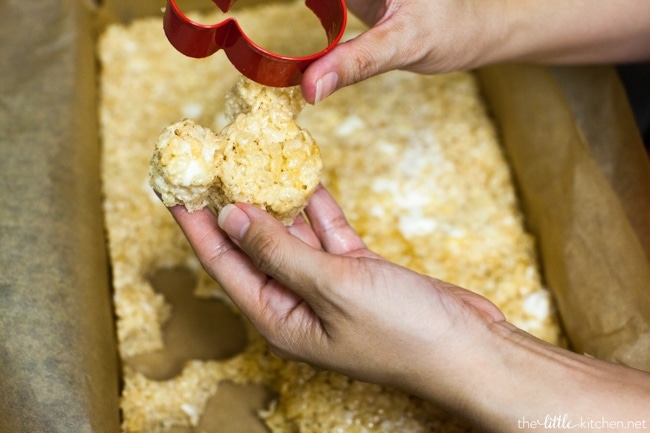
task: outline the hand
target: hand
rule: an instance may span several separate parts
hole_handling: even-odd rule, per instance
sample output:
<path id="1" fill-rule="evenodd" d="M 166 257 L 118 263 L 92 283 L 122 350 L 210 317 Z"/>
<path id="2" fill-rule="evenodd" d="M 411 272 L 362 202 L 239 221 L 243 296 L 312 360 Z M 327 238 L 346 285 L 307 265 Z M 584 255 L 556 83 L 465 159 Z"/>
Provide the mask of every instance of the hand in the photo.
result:
<path id="1" fill-rule="evenodd" d="M 481 2 L 462 0 L 347 0 L 347 7 L 371 28 L 355 38 L 339 45 L 332 51 L 314 63 L 307 69 L 302 82 L 302 90 L 306 100 L 311 103 L 317 103 L 335 90 L 390 70 L 399 69 L 422 73 L 435 73 L 467 68 L 475 63 L 475 58 L 481 54 L 487 32 L 482 30 L 486 26 L 497 28 L 500 20 L 494 21 L 485 20 L 480 11 L 484 7 Z"/>
<path id="2" fill-rule="evenodd" d="M 310 224 L 301 216 L 288 229 L 257 207 L 242 204 L 225 206 L 218 218 L 208 210 L 189 213 L 181 206 L 170 209 L 184 231 L 207 272 L 219 283 L 238 306 L 251 320 L 276 353 L 286 358 L 304 361 L 360 379 L 394 386 L 425 395 L 422 379 L 423 372 L 437 377 L 429 383 L 443 389 L 441 377 L 452 379 L 457 375 L 449 372 L 458 366 L 457 360 L 483 340 L 489 323 L 503 321 L 504 317 L 492 303 L 473 293 L 450 284 L 421 275 L 391 263 L 368 250 L 361 239 L 347 223 L 341 210 L 327 191 L 321 186 L 312 197 L 306 211 Z"/>
<path id="3" fill-rule="evenodd" d="M 340 372 L 354 378 L 395 387 L 429 400 L 461 415 L 488 431 L 513 432 L 522 430 L 521 422 L 544 422 L 551 416 L 567 416 L 573 424 L 580 419 L 629 421 L 647 424 L 647 402 L 650 397 L 650 374 L 579 355 L 544 343 L 508 324 L 499 310 L 487 300 L 471 292 L 395 265 L 370 252 L 345 219 L 341 209 L 322 186 L 315 193 L 306 209 L 309 223 L 301 216 L 288 229 L 257 207 L 242 204 L 226 206 L 218 217 L 206 209 L 189 214 L 181 205 L 170 209 L 205 268 L 267 339 L 272 349 L 281 356 Z"/>
<path id="4" fill-rule="evenodd" d="M 428 74 L 465 70 L 505 61 L 524 61 L 546 63 L 608 63 L 650 60 L 650 2 L 635 0 L 583 0 L 568 2 L 561 0 L 489 0 L 347 0 L 348 8 L 371 28 L 348 42 L 340 44 L 327 54 L 313 63 L 305 72 L 301 85 L 303 95 L 309 103 L 317 103 L 337 90 L 390 70 L 399 69 Z"/>

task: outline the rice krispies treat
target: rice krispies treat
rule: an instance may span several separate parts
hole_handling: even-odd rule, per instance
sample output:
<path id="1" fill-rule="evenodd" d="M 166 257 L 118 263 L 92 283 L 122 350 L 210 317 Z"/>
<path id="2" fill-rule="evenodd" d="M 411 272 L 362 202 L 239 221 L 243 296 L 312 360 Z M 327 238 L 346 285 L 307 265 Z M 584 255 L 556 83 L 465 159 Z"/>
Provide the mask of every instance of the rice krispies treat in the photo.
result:
<path id="1" fill-rule="evenodd" d="M 150 183 L 166 206 L 183 205 L 191 212 L 213 204 L 218 211 L 228 203 L 243 202 L 253 204 L 268 212 L 286 225 L 290 225 L 306 205 L 309 198 L 318 185 L 322 166 L 319 149 L 309 132 L 299 127 L 294 120 L 304 105 L 304 101 L 298 88 L 275 88 L 263 86 L 242 77 L 226 97 L 226 116 L 230 123 L 218 134 L 187 119 L 176 122 L 166 128 L 157 141 L 150 165 Z"/>
<path id="2" fill-rule="evenodd" d="M 322 179 L 343 207 L 349 219 L 371 248 L 391 260 L 413 269 L 466 287 L 491 298 L 513 323 L 552 343 L 561 343 L 561 333 L 551 299 L 540 279 L 532 238 L 525 232 L 509 173 L 492 126 L 482 104 L 474 77 L 467 72 L 430 77 L 394 71 L 336 93 L 315 107 L 305 107 L 296 121 L 318 141 L 324 165 Z M 177 225 L 148 185 L 148 166 L 155 140 L 166 125 L 185 117 L 219 131 L 228 123 L 224 98 L 239 76 L 222 54 L 197 61 L 178 54 L 161 35 L 161 18 L 138 20 L 129 26 L 111 26 L 100 40 L 101 80 L 102 173 L 105 197 L 104 205 L 113 275 L 114 299 L 120 355 L 123 361 L 161 348 L 164 322 L 175 313 L 165 299 L 151 287 L 148 276 L 162 268 L 184 266 L 197 274 L 196 296 L 223 297 L 223 292 L 202 270 Z M 304 364 L 283 361 L 272 355 L 263 339 L 248 325 L 248 344 L 242 353 L 226 360 L 189 360 L 180 374 L 169 380 L 153 380 L 124 363 L 124 387 L 121 400 L 124 432 L 160 432 L 183 426 L 196 426 L 205 405 L 223 381 L 263 384 L 278 394 L 277 401 L 262 414 L 272 432 L 470 431 L 466 424 L 427 403 L 393 390 L 355 381 L 334 373 L 317 371 Z M 268 6 L 242 14 L 251 23 L 262 22 L 269 28 L 292 28 L 304 37 L 294 40 L 303 44 L 317 27 L 298 28 L 307 9 L 300 3 Z M 272 46 L 273 31 L 266 41 L 255 40 Z M 350 28 L 361 28 L 351 19 Z"/>

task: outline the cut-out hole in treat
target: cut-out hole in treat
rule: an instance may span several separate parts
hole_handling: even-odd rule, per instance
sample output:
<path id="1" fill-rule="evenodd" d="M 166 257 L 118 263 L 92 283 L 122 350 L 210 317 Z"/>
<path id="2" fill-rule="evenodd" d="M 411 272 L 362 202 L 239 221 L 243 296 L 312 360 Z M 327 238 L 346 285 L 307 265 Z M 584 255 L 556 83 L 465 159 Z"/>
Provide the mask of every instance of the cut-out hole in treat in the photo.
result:
<path id="1" fill-rule="evenodd" d="M 259 413 L 261 411 L 267 410 L 277 395 L 263 385 L 251 384 L 236 384 L 226 381 L 219 384 L 216 394 L 207 401 L 203 414 L 197 426 L 172 426 L 165 433 L 270 433 Z"/>
<path id="2" fill-rule="evenodd" d="M 199 298 L 193 294 L 196 283 L 196 278 L 193 272 L 183 267 L 159 269 L 148 278 L 155 290 L 163 295 L 171 307 L 171 316 L 163 329 L 163 337 L 164 349 L 135 356 L 125 360 L 128 365 L 153 380 L 168 380 L 180 374 L 185 363 L 190 360 L 217 360 L 229 358 L 243 351 L 247 343 L 246 332 L 240 317 L 228 306 L 219 300 Z"/>
<path id="3" fill-rule="evenodd" d="M 276 394 L 264 386 L 253 384 L 240 385 L 229 382 L 221 382 L 219 386 L 217 393 L 208 400 L 203 416 L 195 431 L 203 433 L 269 433 L 268 429 L 259 415 L 259 411 L 268 410 L 272 400 L 276 398 Z"/>

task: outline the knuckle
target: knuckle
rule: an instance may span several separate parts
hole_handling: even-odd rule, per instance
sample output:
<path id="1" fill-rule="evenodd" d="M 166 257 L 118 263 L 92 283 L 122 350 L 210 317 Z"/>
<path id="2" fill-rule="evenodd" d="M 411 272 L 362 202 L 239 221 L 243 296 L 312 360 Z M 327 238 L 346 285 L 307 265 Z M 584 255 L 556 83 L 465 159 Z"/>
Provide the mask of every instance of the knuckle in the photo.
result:
<path id="1" fill-rule="evenodd" d="M 233 250 L 234 246 L 229 240 L 225 239 L 219 242 L 213 242 L 214 237 L 212 232 L 210 232 L 205 234 L 197 244 L 195 249 L 199 252 L 198 256 L 203 266 L 206 270 L 210 268 L 218 265 L 218 264 L 229 251 Z"/>
<path id="2" fill-rule="evenodd" d="M 273 234 L 274 233 L 265 232 L 261 233 L 256 233 L 251 236 L 248 243 L 251 261 L 255 267 L 270 275 L 274 274 L 277 268 L 277 264 L 281 259 L 282 251 Z"/>

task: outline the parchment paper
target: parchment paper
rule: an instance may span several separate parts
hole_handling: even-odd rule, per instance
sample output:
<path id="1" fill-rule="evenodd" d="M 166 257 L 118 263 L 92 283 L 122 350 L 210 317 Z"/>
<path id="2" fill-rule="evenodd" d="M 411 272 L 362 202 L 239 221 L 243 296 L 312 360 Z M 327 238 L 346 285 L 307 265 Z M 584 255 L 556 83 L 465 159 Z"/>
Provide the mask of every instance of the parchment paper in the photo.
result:
<path id="1" fill-rule="evenodd" d="M 119 423 L 117 359 L 110 301 L 107 260 L 105 252 L 98 170 L 99 147 L 96 130 L 95 89 L 91 10 L 76 0 L 1 1 L 0 11 L 0 433 L 50 433 L 117 432 Z"/>
<path id="2" fill-rule="evenodd" d="M 482 69 L 479 74 L 484 85 L 484 90 L 497 121 L 519 188 L 529 227 L 537 236 L 546 279 L 555 296 L 565 329 L 574 350 L 600 358 L 650 371 L 650 270 L 647 252 L 650 244 L 648 234 L 650 188 L 648 159 L 623 96 L 623 90 L 610 67 L 550 68 L 519 65 L 507 65 Z"/>
<path id="3" fill-rule="evenodd" d="M 102 224 L 96 112 L 94 36 L 108 20 L 125 20 L 148 13 L 159 13 L 162 1 L 115 0 L 96 10 L 91 0 L 11 0 L 0 3 L 0 246 L 0 432 L 119 432 L 118 386 L 119 374 L 110 301 L 109 275 Z M 648 198 L 650 170 L 620 86 L 608 68 L 547 68 L 509 65 L 482 69 L 479 74 L 513 166 L 530 229 L 538 236 L 546 279 L 557 298 L 562 318 L 574 349 L 598 357 L 650 370 L 650 272 L 648 262 Z"/>

